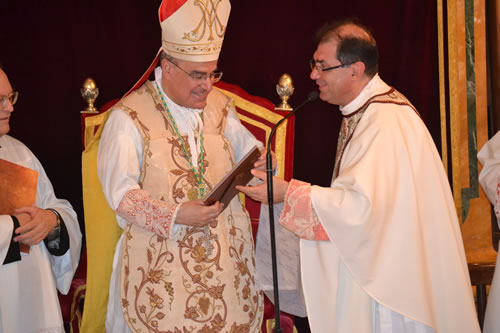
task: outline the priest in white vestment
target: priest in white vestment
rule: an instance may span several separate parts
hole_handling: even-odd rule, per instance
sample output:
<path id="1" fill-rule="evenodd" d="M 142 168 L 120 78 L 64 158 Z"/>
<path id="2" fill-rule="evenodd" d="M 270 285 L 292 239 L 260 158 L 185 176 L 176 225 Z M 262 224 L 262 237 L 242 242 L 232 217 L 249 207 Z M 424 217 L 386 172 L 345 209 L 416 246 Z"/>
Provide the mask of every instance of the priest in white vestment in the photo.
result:
<path id="1" fill-rule="evenodd" d="M 278 223 L 299 237 L 300 265 L 300 279 L 311 330 L 315 333 L 389 332 L 420 333 L 479 333 L 479 329 L 459 224 L 446 174 L 432 139 L 417 111 L 403 95 L 383 82 L 378 73 L 378 52 L 375 40 L 367 29 L 352 21 L 327 24 L 318 34 L 318 45 L 311 62 L 311 78 L 318 84 L 321 100 L 339 106 L 343 116 L 332 183 L 329 189 L 295 180 L 288 182 L 274 177 L 274 201 L 284 203 Z M 266 185 L 237 187 L 255 199 L 263 202 L 267 201 Z M 253 169 L 254 176 L 264 179 L 265 173 Z"/>
<path id="2" fill-rule="evenodd" d="M 4 71 L 0 68 L 0 159 L 5 160 L 38 172 L 35 206 L 18 207 L 11 215 L 0 215 L 0 332 L 13 333 L 38 332 L 64 333 L 64 329 L 57 291 L 66 294 L 69 289 L 80 258 L 81 242 L 81 234 L 75 212 L 68 201 L 56 198 L 53 188 L 41 164 L 31 151 L 21 142 L 7 134 L 10 129 L 10 119 L 19 93 L 14 92 Z M 22 250 L 21 245 L 29 246 L 29 250 Z"/>
<path id="3" fill-rule="evenodd" d="M 479 181 L 483 189 L 494 207 L 495 214 L 500 227 L 500 132 L 497 132 L 481 149 L 478 154 L 478 160 L 482 163 L 483 167 L 479 175 Z M 489 291 L 483 328 L 483 333 L 495 333 L 500 332 L 500 274 L 498 268 L 500 264 L 500 256 L 497 256 L 496 267 L 491 286 Z"/>

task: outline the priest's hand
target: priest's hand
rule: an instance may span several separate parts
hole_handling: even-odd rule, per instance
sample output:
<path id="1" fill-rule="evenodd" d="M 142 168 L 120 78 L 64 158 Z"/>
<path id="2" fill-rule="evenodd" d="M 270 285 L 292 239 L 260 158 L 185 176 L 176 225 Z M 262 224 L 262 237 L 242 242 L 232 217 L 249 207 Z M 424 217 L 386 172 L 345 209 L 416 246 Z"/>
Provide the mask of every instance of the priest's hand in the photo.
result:
<path id="1" fill-rule="evenodd" d="M 36 245 L 43 241 L 47 236 L 57 225 L 57 218 L 55 214 L 50 211 L 33 206 L 27 206 L 16 209 L 15 213 L 17 218 L 17 214 L 28 215 L 28 219 L 23 218 L 19 219 L 20 227 L 15 230 L 15 234 L 19 235 L 14 238 L 14 241 L 26 244 L 27 245 Z"/>
<path id="2" fill-rule="evenodd" d="M 264 183 L 254 186 L 236 186 L 236 189 L 244 193 L 253 199 L 260 202 L 268 204 L 267 191 L 267 177 L 266 172 L 255 169 L 251 170 L 252 175 L 264 181 Z M 289 183 L 282 179 L 273 176 L 273 185 L 274 203 L 283 202 L 289 185 Z"/>
<path id="3" fill-rule="evenodd" d="M 181 224 L 200 227 L 205 226 L 213 222 L 222 211 L 224 205 L 218 201 L 210 206 L 205 206 L 202 200 L 191 200 L 193 201 L 184 202 L 180 207 L 175 220 L 175 224 Z"/>
<path id="4" fill-rule="evenodd" d="M 260 151 L 261 154 L 259 158 L 254 164 L 254 168 L 259 170 L 266 171 L 266 161 L 267 149 L 263 147 Z M 276 168 L 277 162 L 275 154 L 272 150 L 271 152 L 272 162 L 272 170 L 274 171 Z"/>

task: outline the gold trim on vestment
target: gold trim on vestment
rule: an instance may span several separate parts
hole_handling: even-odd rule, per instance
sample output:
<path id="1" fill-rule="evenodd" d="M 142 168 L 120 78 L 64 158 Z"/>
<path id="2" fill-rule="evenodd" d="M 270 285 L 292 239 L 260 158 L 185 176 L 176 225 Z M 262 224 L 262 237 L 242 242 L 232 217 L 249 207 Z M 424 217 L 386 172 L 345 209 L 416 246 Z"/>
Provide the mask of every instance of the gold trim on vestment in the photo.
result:
<path id="1" fill-rule="evenodd" d="M 461 107 L 459 89 L 460 76 L 458 68 L 459 56 L 459 40 L 457 34 L 458 30 L 458 26 L 464 27 L 465 24 L 463 0 L 460 13 L 462 14 L 458 16 L 457 0 L 447 0 L 448 44 L 448 69 L 450 120 L 450 134 L 452 174 L 453 195 L 459 221 L 462 222 L 461 215 L 461 207 L 462 197 L 460 176 L 458 172 L 460 169 L 459 153 L 461 148 L 459 138 L 460 130 L 460 120 L 456 117 L 459 113 L 466 112 L 465 108 Z M 461 51 L 465 54 L 464 45 L 461 45 Z M 465 43 L 465 36 L 462 37 L 462 43 Z M 461 105 L 466 106 L 466 101 Z M 460 24 L 457 23 L 458 19 L 460 19 Z"/>
<path id="2" fill-rule="evenodd" d="M 438 56 L 439 78 L 439 93 L 440 107 L 441 149 L 441 153 L 442 161 L 447 175 L 448 173 L 448 157 L 447 134 L 446 109 L 446 95 L 445 78 L 444 53 L 444 33 L 443 10 L 443 0 L 437 0 L 438 31 Z"/>

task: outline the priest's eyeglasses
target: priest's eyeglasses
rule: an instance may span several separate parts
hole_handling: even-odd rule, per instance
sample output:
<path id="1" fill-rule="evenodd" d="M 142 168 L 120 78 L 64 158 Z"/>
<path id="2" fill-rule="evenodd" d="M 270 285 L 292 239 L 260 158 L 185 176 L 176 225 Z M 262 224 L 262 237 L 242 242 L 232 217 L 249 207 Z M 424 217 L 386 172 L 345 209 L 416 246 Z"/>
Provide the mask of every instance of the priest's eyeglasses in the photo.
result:
<path id="1" fill-rule="evenodd" d="M 19 94 L 17 91 L 14 91 L 12 92 L 6 96 L 0 96 L 0 110 L 4 110 L 6 108 L 7 104 L 7 102 L 9 102 L 13 105 L 17 102 Z"/>
<path id="2" fill-rule="evenodd" d="M 183 69 L 177 64 L 171 60 L 167 59 L 168 61 L 174 65 L 179 69 L 186 74 L 192 79 L 196 81 L 205 81 L 208 77 L 212 83 L 214 83 L 218 82 L 221 78 L 224 72 L 220 71 L 214 71 L 210 73 L 201 72 L 195 71 L 189 73 Z"/>
<path id="3" fill-rule="evenodd" d="M 311 59 L 310 62 L 310 66 L 311 70 L 317 70 L 318 73 L 322 73 L 323 72 L 332 70 L 349 66 L 353 63 L 342 64 L 335 66 L 324 68 L 322 66 L 319 62 L 313 59 Z"/>

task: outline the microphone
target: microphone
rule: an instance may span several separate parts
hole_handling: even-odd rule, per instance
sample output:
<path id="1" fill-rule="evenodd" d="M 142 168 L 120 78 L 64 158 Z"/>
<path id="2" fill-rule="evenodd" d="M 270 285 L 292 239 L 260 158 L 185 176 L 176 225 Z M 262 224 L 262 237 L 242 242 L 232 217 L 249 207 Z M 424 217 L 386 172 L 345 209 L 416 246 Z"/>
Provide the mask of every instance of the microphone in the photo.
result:
<path id="1" fill-rule="evenodd" d="M 276 124 L 273 128 L 270 135 L 269 136 L 267 144 L 267 154 L 270 154 L 271 141 L 278 127 L 286 120 L 306 104 L 310 102 L 314 102 L 318 97 L 319 95 L 318 91 L 311 91 L 308 95 L 305 101 L 301 103 L 301 104 L 279 121 Z"/>
<path id="2" fill-rule="evenodd" d="M 270 236 L 272 263 L 273 283 L 274 299 L 275 321 L 275 333 L 282 333 L 280 319 L 279 292 L 277 270 L 276 245 L 275 235 L 274 220 L 273 190 L 272 173 L 272 159 L 270 147 L 271 147 L 271 141 L 278 127 L 287 119 L 300 109 L 307 103 L 315 101 L 319 95 L 318 91 L 311 91 L 308 95 L 305 101 L 284 117 L 277 122 L 270 133 L 267 144 L 266 164 L 267 182 L 267 189 L 269 213 Z"/>

